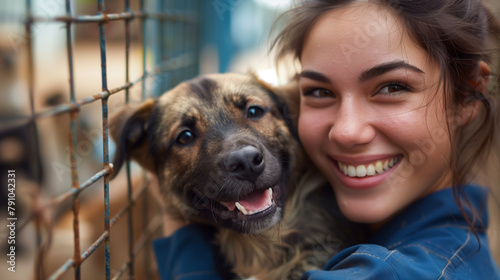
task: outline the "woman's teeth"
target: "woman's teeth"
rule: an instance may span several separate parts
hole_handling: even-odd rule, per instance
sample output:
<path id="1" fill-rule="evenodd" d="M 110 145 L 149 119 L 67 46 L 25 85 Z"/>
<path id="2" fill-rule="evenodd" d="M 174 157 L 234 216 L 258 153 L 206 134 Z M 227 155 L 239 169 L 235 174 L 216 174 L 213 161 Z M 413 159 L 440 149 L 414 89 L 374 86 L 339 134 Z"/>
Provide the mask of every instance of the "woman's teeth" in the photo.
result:
<path id="1" fill-rule="evenodd" d="M 345 164 L 338 161 L 338 165 L 340 169 L 346 176 L 353 177 L 358 177 L 362 178 L 362 177 L 378 175 L 382 174 L 394 166 L 398 161 L 398 156 L 390 159 L 384 160 L 379 160 L 373 163 L 362 165 L 357 165 L 357 166 Z"/>

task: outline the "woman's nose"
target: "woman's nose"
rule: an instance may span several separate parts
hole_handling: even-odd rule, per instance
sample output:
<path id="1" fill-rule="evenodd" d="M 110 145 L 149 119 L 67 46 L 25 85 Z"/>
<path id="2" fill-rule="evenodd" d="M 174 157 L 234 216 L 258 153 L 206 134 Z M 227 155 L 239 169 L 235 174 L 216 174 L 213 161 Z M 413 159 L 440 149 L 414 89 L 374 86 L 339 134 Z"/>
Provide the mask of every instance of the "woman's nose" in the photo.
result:
<path id="1" fill-rule="evenodd" d="M 370 112 L 368 104 L 364 104 L 363 101 L 352 99 L 345 99 L 340 103 L 328 136 L 330 141 L 332 141 L 344 148 L 350 148 L 370 143 L 375 137 L 376 131 L 373 125 L 373 117 L 370 117 Z"/>

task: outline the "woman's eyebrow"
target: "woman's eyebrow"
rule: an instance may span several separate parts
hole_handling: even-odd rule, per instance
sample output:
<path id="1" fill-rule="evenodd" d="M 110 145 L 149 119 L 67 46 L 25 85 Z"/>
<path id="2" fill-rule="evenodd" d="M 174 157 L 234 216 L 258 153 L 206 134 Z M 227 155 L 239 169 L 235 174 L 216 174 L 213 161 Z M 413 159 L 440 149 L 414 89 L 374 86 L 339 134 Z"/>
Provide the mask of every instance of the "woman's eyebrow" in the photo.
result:
<path id="1" fill-rule="evenodd" d="M 391 71 L 399 69 L 406 69 L 415 72 L 419 74 L 424 74 L 425 72 L 419 68 L 406 62 L 401 60 L 396 60 L 398 61 L 393 61 L 385 63 L 380 64 L 373 67 L 364 71 L 358 78 L 360 82 L 363 82 Z M 304 70 L 299 74 L 299 78 L 306 78 L 325 83 L 331 83 L 330 79 L 324 75 L 318 72 L 310 70 Z"/>
<path id="2" fill-rule="evenodd" d="M 331 83 L 330 79 L 329 79 L 321 73 L 310 70 L 304 70 L 299 74 L 299 78 L 306 78 L 314 80 L 319 82 L 326 83 Z"/>
<path id="3" fill-rule="evenodd" d="M 364 71 L 358 78 L 360 82 L 363 82 L 391 71 L 398 69 L 406 69 L 419 74 L 424 74 L 425 72 L 419 68 L 406 62 L 401 60 L 396 60 L 398 61 L 393 61 L 377 65 L 369 69 Z"/>

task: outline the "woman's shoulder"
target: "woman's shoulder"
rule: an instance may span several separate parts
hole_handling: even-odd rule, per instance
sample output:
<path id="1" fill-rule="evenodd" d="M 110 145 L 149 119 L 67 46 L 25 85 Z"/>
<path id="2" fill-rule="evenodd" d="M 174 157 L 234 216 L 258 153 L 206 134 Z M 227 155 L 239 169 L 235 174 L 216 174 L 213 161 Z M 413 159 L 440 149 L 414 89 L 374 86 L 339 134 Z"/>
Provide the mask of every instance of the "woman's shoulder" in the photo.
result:
<path id="1" fill-rule="evenodd" d="M 500 279 L 500 273 L 490 253 L 487 243 L 478 248 L 478 241 L 472 232 L 463 234 L 454 230 L 441 229 L 435 232 L 436 236 L 430 239 L 417 237 L 390 249 L 384 246 L 376 244 L 361 244 L 347 248 L 332 258 L 323 271 L 310 271 L 306 273 L 305 279 L 346 279 L 353 277 L 364 279 L 482 279 Z M 452 240 L 445 243 L 439 243 L 448 238 Z"/>
<path id="2" fill-rule="evenodd" d="M 392 253 L 385 260 L 396 270 L 401 279 L 407 279 L 412 278 L 411 275 L 422 275 L 429 276 L 430 279 L 500 279 L 500 272 L 492 256 L 489 246 L 487 237 L 484 231 L 473 233 L 469 228 L 454 224 L 450 224 L 423 230 L 410 236 L 406 241 L 396 245 L 391 245 L 386 248 Z"/>

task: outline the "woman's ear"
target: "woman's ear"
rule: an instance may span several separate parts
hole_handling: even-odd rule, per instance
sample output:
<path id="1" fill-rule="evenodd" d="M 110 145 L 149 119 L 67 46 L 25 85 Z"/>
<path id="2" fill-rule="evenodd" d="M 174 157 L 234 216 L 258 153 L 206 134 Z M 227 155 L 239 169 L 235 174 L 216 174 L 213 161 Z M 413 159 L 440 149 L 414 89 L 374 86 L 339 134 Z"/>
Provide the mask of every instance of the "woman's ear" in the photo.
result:
<path id="1" fill-rule="evenodd" d="M 479 73 L 472 78 L 469 82 L 469 84 L 475 88 L 476 90 L 484 95 L 486 93 L 489 81 L 490 81 L 491 69 L 487 63 L 483 61 L 479 61 Z"/>
<path id="2" fill-rule="evenodd" d="M 479 71 L 470 81 L 469 79 L 469 84 L 474 88 L 477 93 L 484 95 L 486 94 L 491 75 L 491 70 L 488 64 L 483 61 L 479 61 Z M 459 125 L 463 126 L 469 123 L 475 119 L 480 109 L 481 103 L 479 100 L 475 99 L 474 101 L 465 103 L 461 107 L 460 112 Z"/>

